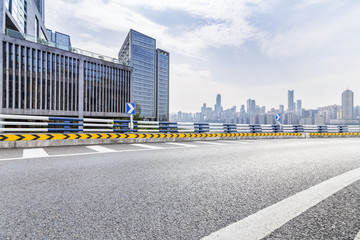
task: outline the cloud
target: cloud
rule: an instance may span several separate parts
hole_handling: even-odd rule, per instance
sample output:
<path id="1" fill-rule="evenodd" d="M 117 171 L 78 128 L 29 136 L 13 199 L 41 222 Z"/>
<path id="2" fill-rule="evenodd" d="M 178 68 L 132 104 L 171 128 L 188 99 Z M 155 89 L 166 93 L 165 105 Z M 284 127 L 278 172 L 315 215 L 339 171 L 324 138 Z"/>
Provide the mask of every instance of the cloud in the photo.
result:
<path id="1" fill-rule="evenodd" d="M 267 0 L 215 0 L 211 1 L 203 0 L 158 0 L 154 1 L 142 0 L 126 0 L 118 1 L 112 0 L 106 1 L 98 0 L 94 0 L 70 2 L 62 0 L 54 0 L 47 5 L 48 16 L 51 16 L 48 22 L 51 28 L 64 29 L 65 32 L 69 24 L 77 25 L 78 28 L 87 28 L 99 33 L 106 31 L 113 31 L 126 32 L 132 28 L 158 39 L 163 48 L 187 56 L 204 58 L 203 50 L 209 47 L 241 47 L 245 41 L 256 38 L 262 34 L 260 30 L 251 24 L 247 19 L 251 17 L 255 13 L 263 11 L 268 8 L 271 1 Z M 168 11 L 173 10 L 185 12 L 195 19 L 203 19 L 205 23 L 196 26 L 191 29 L 174 34 L 166 23 L 157 23 L 146 17 L 139 12 L 139 8 L 143 8 L 160 11 Z M 101 38 L 101 36 L 94 36 L 94 40 Z M 72 34 L 72 38 L 76 33 Z"/>
<path id="2" fill-rule="evenodd" d="M 319 57 L 330 57 L 334 55 L 340 55 L 353 54 L 355 43 L 360 41 L 360 27 L 358 23 L 360 19 L 360 4 L 344 4 L 344 2 L 339 2 L 319 0 L 302 1 L 307 6 L 318 4 L 311 9 L 300 9 L 296 8 L 292 9 L 293 13 L 293 17 L 289 20 L 289 24 L 284 28 L 272 33 L 266 33 L 260 42 L 261 51 L 269 57 L 273 59 L 284 59 L 298 57 L 311 57 L 315 59 Z M 311 18 L 307 16 L 311 14 Z M 306 22 L 303 18 L 307 18 Z M 312 12 L 307 14 L 308 11 Z"/>

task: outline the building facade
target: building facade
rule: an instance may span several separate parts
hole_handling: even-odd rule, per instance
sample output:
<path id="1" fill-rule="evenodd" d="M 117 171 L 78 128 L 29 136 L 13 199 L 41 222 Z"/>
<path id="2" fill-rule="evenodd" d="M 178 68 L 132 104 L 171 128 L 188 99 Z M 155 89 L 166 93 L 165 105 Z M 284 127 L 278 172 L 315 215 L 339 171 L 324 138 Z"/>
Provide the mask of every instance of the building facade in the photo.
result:
<path id="1" fill-rule="evenodd" d="M 157 88 L 156 99 L 156 108 L 157 120 L 160 121 L 168 121 L 169 119 L 169 64 L 170 60 L 169 57 L 169 53 L 163 50 L 157 48 L 156 53 L 156 77 L 157 79 L 156 84 Z"/>
<path id="2" fill-rule="evenodd" d="M 104 56 L 96 58 L 77 53 L 73 48 L 64 49 L 56 45 L 45 30 L 43 38 L 39 35 L 36 39 L 29 38 L 25 31 L 16 28 L 8 29 L 18 24 L 15 22 L 11 23 L 11 13 L 5 5 L 2 4 L 2 24 L 0 56 L 1 61 L 0 72 L 0 113 L 9 114 L 44 115 L 48 116 L 99 117 L 126 117 L 125 108 L 125 103 L 131 101 L 132 75 L 132 68 L 121 64 L 116 61 L 104 60 Z M 37 7 L 43 5 L 43 1 L 13 1 L 9 0 L 5 2 L 13 9 L 15 2 L 25 3 L 27 12 L 37 12 L 37 14 L 26 17 L 38 19 L 43 32 L 43 22 L 41 18 L 45 13 L 40 14 Z M 30 11 L 30 5 L 35 9 Z"/>
<path id="3" fill-rule="evenodd" d="M 132 96 L 136 106 L 136 113 L 150 120 L 169 120 L 169 53 L 160 49 L 156 49 L 156 40 L 132 29 L 131 28 L 118 54 L 119 61 L 129 65 L 133 68 L 133 85 Z"/>
<path id="4" fill-rule="evenodd" d="M 1 2 L 2 6 L 1 16 L 2 20 L 2 33 L 6 33 L 8 35 L 20 38 L 32 38 L 39 41 L 42 40 L 50 40 L 46 30 L 44 18 L 45 14 L 45 10 L 44 6 L 45 2 L 44 0 L 6 0 Z"/>
<path id="5" fill-rule="evenodd" d="M 354 115 L 353 116 L 354 104 L 354 98 L 353 93 L 351 90 L 347 90 L 342 93 L 342 119 L 345 120 L 349 120 L 353 119 Z"/>

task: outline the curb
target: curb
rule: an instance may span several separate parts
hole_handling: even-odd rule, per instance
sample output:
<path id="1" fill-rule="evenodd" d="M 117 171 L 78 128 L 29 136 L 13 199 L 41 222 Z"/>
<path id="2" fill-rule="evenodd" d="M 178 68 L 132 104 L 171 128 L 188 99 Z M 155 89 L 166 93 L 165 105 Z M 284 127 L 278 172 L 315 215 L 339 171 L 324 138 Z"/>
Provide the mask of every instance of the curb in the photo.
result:
<path id="1" fill-rule="evenodd" d="M 29 148 L 36 147 L 59 146 L 87 145 L 104 144 L 140 143 L 151 142 L 153 143 L 158 142 L 185 141 L 208 140 L 231 139 L 258 139 L 281 138 L 305 138 L 305 134 L 301 133 L 186 133 L 188 134 L 183 133 L 169 134 L 153 133 L 155 134 L 24 134 L 16 135 L 10 134 L 0 135 L 0 148 Z"/>

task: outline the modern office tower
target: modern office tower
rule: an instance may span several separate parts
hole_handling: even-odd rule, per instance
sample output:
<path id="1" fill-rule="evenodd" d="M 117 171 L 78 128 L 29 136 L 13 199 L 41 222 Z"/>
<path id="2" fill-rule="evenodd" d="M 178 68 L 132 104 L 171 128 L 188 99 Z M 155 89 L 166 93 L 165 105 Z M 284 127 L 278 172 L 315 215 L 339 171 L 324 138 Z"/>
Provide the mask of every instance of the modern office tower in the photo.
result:
<path id="1" fill-rule="evenodd" d="M 44 1 L 40 0 L 5 0 L 0 3 L 2 5 L 1 14 L 1 18 L 0 23 L 3 31 L 5 29 L 7 35 L 18 35 L 13 37 L 33 38 L 36 40 L 49 40 L 44 23 L 43 18 L 45 14 Z"/>
<path id="2" fill-rule="evenodd" d="M 157 117 L 155 118 L 159 121 L 169 121 L 169 59 L 169 53 L 165 51 L 160 49 L 156 49 L 156 89 L 157 87 L 156 96 L 156 111 Z"/>
<path id="3" fill-rule="evenodd" d="M 288 90 L 288 110 L 289 112 L 293 112 L 294 110 L 294 90 Z"/>
<path id="4" fill-rule="evenodd" d="M 167 86 L 160 86 L 166 81 L 158 82 L 157 81 L 162 79 L 156 76 L 158 65 L 156 61 L 156 40 L 132 29 L 131 28 L 118 54 L 119 61 L 129 65 L 133 68 L 133 85 L 132 94 L 133 100 L 136 104 L 136 112 L 147 119 L 152 120 L 156 120 L 158 115 L 156 111 L 161 108 L 156 107 L 161 106 L 169 105 L 169 102 L 158 103 L 155 101 L 169 101 L 169 96 L 161 98 L 157 97 L 157 93 L 156 89 L 161 89 L 168 88 L 169 84 L 167 81 Z M 158 53 L 167 53 L 167 61 L 169 61 L 168 55 L 169 53 L 159 49 Z M 169 71 L 169 64 L 167 64 L 167 71 Z M 165 62 L 166 56 L 163 56 Z"/>
<path id="5" fill-rule="evenodd" d="M 255 113 L 256 105 L 256 104 L 255 100 L 249 99 L 247 101 L 247 112 L 248 114 Z"/>
<path id="6" fill-rule="evenodd" d="M 279 105 L 279 110 L 282 114 L 284 111 L 284 105 Z"/>
<path id="7" fill-rule="evenodd" d="M 296 105 L 296 110 L 299 116 L 301 114 L 302 104 L 302 100 L 297 100 Z"/>
<path id="8" fill-rule="evenodd" d="M 353 93 L 351 90 L 347 90 L 342 93 L 342 119 L 346 120 L 350 120 L 353 119 L 353 115 L 354 103 L 353 98 L 354 100 Z"/>
<path id="9" fill-rule="evenodd" d="M 1 44 L 0 51 L 1 64 L 0 69 L 0 113 L 7 114 L 20 114 L 54 116 L 91 117 L 125 117 L 125 103 L 131 101 L 131 84 L 132 68 L 118 63 L 119 60 L 99 55 L 99 58 L 83 55 L 89 52 L 73 48 L 64 49 L 52 41 L 44 24 L 43 18 L 44 14 L 44 1 L 26 0 L 5 0 L 0 3 Z"/>

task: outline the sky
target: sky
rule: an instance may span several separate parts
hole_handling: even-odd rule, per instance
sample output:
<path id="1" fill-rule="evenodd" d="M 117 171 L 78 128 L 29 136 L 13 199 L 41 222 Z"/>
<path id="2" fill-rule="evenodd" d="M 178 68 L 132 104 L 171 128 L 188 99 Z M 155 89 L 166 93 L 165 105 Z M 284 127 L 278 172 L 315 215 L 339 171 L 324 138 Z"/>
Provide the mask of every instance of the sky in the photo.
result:
<path id="1" fill-rule="evenodd" d="M 116 58 L 129 29 L 133 29 L 157 39 L 157 47 L 170 52 L 170 112 L 199 112 L 203 102 L 213 108 L 217 94 L 222 94 L 222 104 L 225 109 L 235 106 L 239 109 L 250 98 L 256 100 L 256 104 L 269 110 L 283 104 L 287 109 L 287 90 L 294 90 L 295 100 L 301 99 L 303 107 L 309 109 L 341 103 L 341 93 L 347 89 L 354 91 L 354 105 L 360 105 L 360 0 L 354 0 L 130 0 L 47 0 L 46 5 L 46 27 L 70 35 L 72 46 Z"/>

